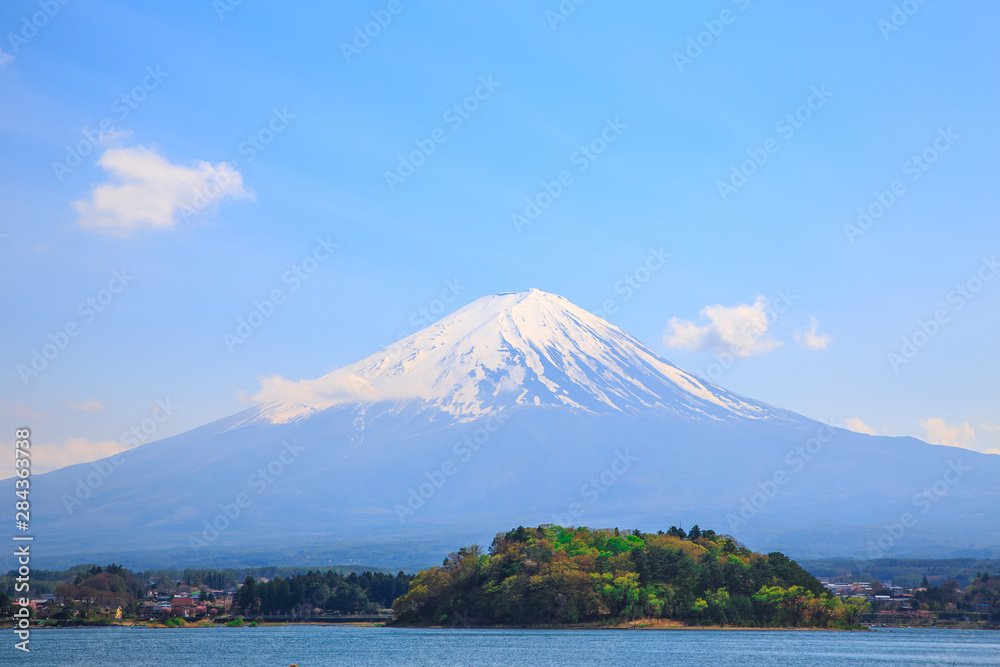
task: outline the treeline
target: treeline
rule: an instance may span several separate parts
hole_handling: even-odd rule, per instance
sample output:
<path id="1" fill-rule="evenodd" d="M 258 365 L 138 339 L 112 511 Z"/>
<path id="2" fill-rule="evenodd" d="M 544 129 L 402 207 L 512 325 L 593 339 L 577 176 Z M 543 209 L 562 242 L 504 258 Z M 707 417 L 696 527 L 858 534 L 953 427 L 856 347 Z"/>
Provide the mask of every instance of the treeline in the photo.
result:
<path id="1" fill-rule="evenodd" d="M 855 627 L 870 605 L 858 598 L 845 602 L 827 594 L 819 581 L 781 553 L 759 554 L 743 547 L 733 538 L 695 527 L 688 532 L 673 527 L 655 534 L 546 525 L 498 534 L 486 554 L 476 545 L 449 555 L 442 566 L 420 572 L 393 606 L 395 625 L 536 625 L 657 618 L 676 619 L 693 625 Z"/>
<path id="2" fill-rule="evenodd" d="M 801 560 L 800 564 L 815 576 L 843 582 L 862 581 L 884 581 L 891 580 L 893 584 L 907 588 L 918 588 L 926 575 L 931 585 L 940 585 L 947 581 L 954 580 L 963 588 L 967 586 L 983 571 L 1000 572 L 1000 559 L 953 558 L 949 559 L 891 559 L 857 560 L 837 558 L 838 559 L 823 559 Z"/>
<path id="3" fill-rule="evenodd" d="M 159 592 L 176 592 L 179 587 L 185 586 L 197 589 L 227 590 L 236 588 L 238 584 L 249 576 L 260 578 L 288 577 L 313 571 L 316 568 L 298 567 L 278 567 L 268 566 L 241 568 L 201 569 L 156 569 L 132 571 L 117 565 L 101 566 L 94 564 L 83 564 L 73 566 L 65 570 L 32 570 L 31 595 L 55 594 L 58 587 L 65 584 L 80 586 L 80 577 L 103 572 L 124 573 L 144 586 L 146 590 L 155 590 Z M 356 566 L 333 566 L 327 570 L 340 574 L 372 572 L 390 573 L 387 569 Z M 0 575 L 0 592 L 13 597 L 17 574 L 16 570 Z M 155 583 L 147 586 L 150 581 Z"/>
<path id="4" fill-rule="evenodd" d="M 83 599 L 102 604 L 126 604 L 134 598 L 142 597 L 145 587 L 143 576 L 114 563 L 105 567 L 94 565 L 79 565 L 64 571 L 54 571 L 34 570 L 31 574 L 30 591 L 33 598 L 45 593 L 76 599 Z M 23 593 L 15 595 L 16 571 L 11 571 L 0 577 L 0 592 L 13 598 L 23 596 Z"/>
<path id="5" fill-rule="evenodd" d="M 1000 575 L 991 575 L 987 572 L 978 572 L 969 584 L 963 588 L 957 580 L 946 581 L 937 586 L 932 586 L 926 576 L 923 580 L 921 588 L 913 594 L 913 609 L 932 611 L 964 610 L 979 613 L 1000 613 Z"/>
<path id="6" fill-rule="evenodd" d="M 194 569 L 186 569 L 181 571 L 177 570 L 150 570 L 143 573 L 147 580 L 155 582 L 152 587 L 154 590 L 159 588 L 162 583 L 166 588 L 177 585 L 183 585 L 195 588 L 206 588 L 214 590 L 220 590 L 235 589 L 241 579 L 236 572 L 232 570 Z"/>
<path id="7" fill-rule="evenodd" d="M 207 569 L 186 569 L 182 570 L 168 569 L 148 570 L 142 573 L 148 579 L 164 580 L 197 588 L 206 587 L 217 590 L 233 589 L 248 577 L 271 579 L 277 577 L 288 577 L 311 572 L 317 568 L 297 566 L 293 567 L 260 566 L 258 567 Z M 331 566 L 326 570 L 345 575 L 352 573 L 360 575 L 366 572 L 380 572 L 386 574 L 392 574 L 388 569 L 358 566 Z"/>
<path id="8" fill-rule="evenodd" d="M 395 575 L 367 571 L 359 575 L 353 572 L 345 576 L 331 571 L 324 573 L 312 571 L 287 578 L 278 576 L 264 583 L 249 575 L 233 597 L 233 610 L 247 615 L 262 614 L 313 614 L 326 612 L 349 613 L 372 613 L 391 606 L 398 597 L 405 593 L 413 576 L 400 572 Z"/>
<path id="9" fill-rule="evenodd" d="M 44 570 L 31 570 L 31 589 L 32 595 L 53 594 L 57 586 L 66 583 L 73 583 L 78 575 L 89 571 L 99 566 L 92 564 L 74 566 L 65 570 L 58 571 Z M 16 569 L 0 575 L 0 593 L 5 593 L 14 598 L 14 594 L 17 573 Z"/>

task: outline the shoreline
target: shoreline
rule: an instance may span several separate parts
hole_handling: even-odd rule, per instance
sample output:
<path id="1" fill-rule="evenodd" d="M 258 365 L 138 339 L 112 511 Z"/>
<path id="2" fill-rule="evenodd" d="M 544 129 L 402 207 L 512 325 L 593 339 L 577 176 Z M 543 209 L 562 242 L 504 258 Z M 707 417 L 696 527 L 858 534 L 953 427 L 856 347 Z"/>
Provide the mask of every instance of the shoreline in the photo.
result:
<path id="1" fill-rule="evenodd" d="M 1000 626 L 948 625 L 937 624 L 932 626 L 869 624 L 854 628 L 732 626 L 707 625 L 695 626 L 671 619 L 640 619 L 618 623 L 582 623 L 566 625 L 502 626 L 451 626 L 443 625 L 421 626 L 396 626 L 381 622 L 363 621 L 338 623 L 323 621 L 279 622 L 255 622 L 251 620 L 240 626 L 233 626 L 232 630 L 251 629 L 258 627 L 277 627 L 310 626 L 381 628 L 412 630 L 418 629 L 433 630 L 466 629 L 471 630 L 596 630 L 619 631 L 627 630 L 640 631 L 757 631 L 780 632 L 873 632 L 906 629 L 911 630 L 967 630 L 1000 631 Z M 147 630 L 228 628 L 227 624 L 210 622 L 187 623 L 176 628 L 158 623 L 132 622 L 104 623 L 83 623 L 68 624 L 44 624 L 31 626 L 30 630 L 67 629 L 130 628 Z M 0 623 L 0 630 L 13 626 Z"/>

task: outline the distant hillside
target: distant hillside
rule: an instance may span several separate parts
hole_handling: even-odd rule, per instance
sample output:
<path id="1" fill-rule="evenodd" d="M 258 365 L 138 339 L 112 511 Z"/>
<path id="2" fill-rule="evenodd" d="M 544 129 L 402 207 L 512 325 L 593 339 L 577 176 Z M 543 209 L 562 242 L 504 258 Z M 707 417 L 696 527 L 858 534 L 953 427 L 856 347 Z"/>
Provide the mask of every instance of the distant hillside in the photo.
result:
<path id="1" fill-rule="evenodd" d="M 912 588 L 918 586 L 925 575 L 933 586 L 948 580 L 955 580 L 963 587 L 968 586 L 981 572 L 1000 573 L 1000 559 L 953 558 L 949 559 L 893 559 L 857 560 L 832 558 L 824 559 L 800 560 L 799 564 L 814 576 L 835 581 L 891 581 L 895 585 Z"/>

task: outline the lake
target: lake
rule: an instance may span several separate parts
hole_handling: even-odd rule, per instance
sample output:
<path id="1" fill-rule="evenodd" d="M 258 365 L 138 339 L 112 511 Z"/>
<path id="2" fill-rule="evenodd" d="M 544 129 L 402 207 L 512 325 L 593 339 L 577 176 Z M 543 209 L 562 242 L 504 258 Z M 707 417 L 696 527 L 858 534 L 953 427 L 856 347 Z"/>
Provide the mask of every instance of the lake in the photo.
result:
<path id="1" fill-rule="evenodd" d="M 13 648 L 13 632 L 4 631 L 0 659 L 2 665 L 149 665 L 166 666 L 237 665 L 241 667 L 335 665 L 578 665 L 655 664 L 715 667 L 723 666 L 810 667 L 849 664 L 853 667 L 903 665 L 908 667 L 1000 665 L 1000 631 L 895 629 L 866 632 L 683 630 L 650 631 L 584 630 L 497 630 L 451 629 L 435 630 L 329 626 L 287 626 L 283 627 L 178 629 L 93 628 L 32 630 L 30 656 Z"/>

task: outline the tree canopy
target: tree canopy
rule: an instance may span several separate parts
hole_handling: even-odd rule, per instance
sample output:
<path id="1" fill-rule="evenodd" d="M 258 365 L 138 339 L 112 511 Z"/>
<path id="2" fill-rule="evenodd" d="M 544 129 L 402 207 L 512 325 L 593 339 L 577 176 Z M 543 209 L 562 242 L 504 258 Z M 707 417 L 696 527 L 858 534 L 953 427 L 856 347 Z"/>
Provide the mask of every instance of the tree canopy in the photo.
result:
<path id="1" fill-rule="evenodd" d="M 689 533 L 677 528 L 655 534 L 613 529 L 566 528 L 547 524 L 534 528 L 521 527 L 497 535 L 487 553 L 475 545 L 450 554 L 441 566 L 421 571 L 393 607 L 396 625 L 546 625 L 608 620 L 621 621 L 643 618 L 670 618 L 698 625 L 853 627 L 868 609 L 866 601 L 854 599 L 845 602 L 826 593 L 819 581 L 781 553 L 763 555 L 744 548 L 734 538 L 694 527 Z"/>
<path id="2" fill-rule="evenodd" d="M 345 576 L 332 571 L 324 572 L 311 572 L 286 578 L 279 576 L 264 583 L 249 575 L 234 596 L 233 603 L 235 610 L 248 614 L 310 614 L 326 612 L 353 613 L 371 613 L 390 606 L 397 597 L 405 592 L 412 577 L 401 572 L 394 576 L 389 574 L 364 572 L 360 575 L 352 572 Z"/>

